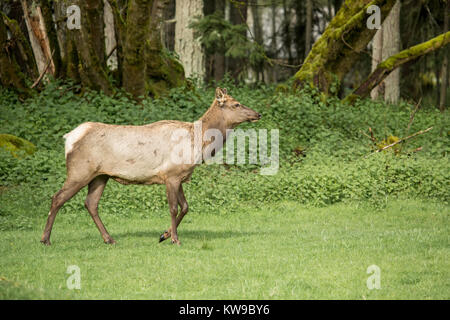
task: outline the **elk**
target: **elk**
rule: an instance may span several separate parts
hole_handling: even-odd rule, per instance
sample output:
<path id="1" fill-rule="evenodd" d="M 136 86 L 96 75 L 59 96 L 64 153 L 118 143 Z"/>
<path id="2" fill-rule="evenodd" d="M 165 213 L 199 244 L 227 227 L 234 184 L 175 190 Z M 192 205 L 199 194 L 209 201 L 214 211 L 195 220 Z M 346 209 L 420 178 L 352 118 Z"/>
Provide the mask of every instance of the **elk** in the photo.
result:
<path id="1" fill-rule="evenodd" d="M 47 221 L 41 240 L 43 244 L 50 245 L 50 235 L 57 212 L 63 205 L 84 187 L 88 185 L 88 192 L 85 202 L 85 206 L 95 223 L 105 243 L 114 244 L 115 240 L 109 235 L 98 214 L 98 205 L 107 182 L 111 178 L 122 184 L 165 184 L 171 219 L 171 226 L 161 234 L 159 241 L 163 241 L 171 237 L 172 243 L 180 245 L 177 228 L 188 211 L 188 205 L 183 191 L 182 184 L 189 181 L 194 169 L 201 161 L 193 161 L 181 163 L 174 161 L 173 150 L 180 141 L 174 138 L 176 132 L 182 130 L 188 132 L 191 138 L 194 133 L 194 123 L 177 121 L 164 120 L 141 126 L 123 125 L 112 125 L 101 123 L 87 122 L 82 124 L 64 136 L 67 177 L 62 187 L 52 198 L 52 202 Z M 226 89 L 216 88 L 215 98 L 210 107 L 198 121 L 201 125 L 202 134 L 210 129 L 219 130 L 226 140 L 227 131 L 246 121 L 252 122 L 257 121 L 261 118 L 261 114 L 243 105 L 228 94 Z M 202 141 L 200 146 L 202 150 L 208 146 L 208 142 Z"/>

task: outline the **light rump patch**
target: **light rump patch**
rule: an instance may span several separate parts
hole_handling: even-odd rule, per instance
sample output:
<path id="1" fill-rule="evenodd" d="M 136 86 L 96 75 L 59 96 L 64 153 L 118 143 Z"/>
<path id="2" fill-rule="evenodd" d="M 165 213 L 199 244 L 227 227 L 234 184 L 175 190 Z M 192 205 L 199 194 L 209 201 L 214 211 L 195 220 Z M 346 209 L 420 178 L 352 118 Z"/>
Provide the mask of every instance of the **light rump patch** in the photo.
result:
<path id="1" fill-rule="evenodd" d="M 72 151 L 73 147 L 73 145 L 83 137 L 91 127 L 93 125 L 90 123 L 83 123 L 73 130 L 63 136 L 66 141 L 65 142 L 65 156 L 67 160 L 67 155 Z"/>

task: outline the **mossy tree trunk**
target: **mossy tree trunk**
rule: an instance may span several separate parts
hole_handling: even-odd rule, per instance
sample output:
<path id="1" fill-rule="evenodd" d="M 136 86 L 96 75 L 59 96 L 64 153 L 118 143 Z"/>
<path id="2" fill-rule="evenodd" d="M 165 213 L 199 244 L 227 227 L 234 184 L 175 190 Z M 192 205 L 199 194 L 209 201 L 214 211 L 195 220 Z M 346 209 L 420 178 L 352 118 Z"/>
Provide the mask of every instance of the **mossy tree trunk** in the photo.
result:
<path id="1" fill-rule="evenodd" d="M 115 91 L 110 79 L 110 72 L 107 66 L 105 45 L 104 0 L 62 0 L 55 2 L 51 0 L 20 0 L 20 6 L 23 10 L 27 28 L 25 37 L 16 22 L 0 12 L 2 39 L 0 50 L 1 71 L 1 84 L 8 87 L 14 87 L 20 90 L 26 90 L 25 79 L 27 75 L 31 83 L 36 79 L 40 80 L 46 72 L 59 77 L 72 79 L 85 87 L 111 94 Z M 163 9 L 169 0 L 108 0 L 112 7 L 114 18 L 114 35 L 117 41 L 116 51 L 118 67 L 117 73 L 111 73 L 121 85 L 137 99 L 150 95 L 157 97 L 173 87 L 184 85 L 185 80 L 183 66 L 163 48 L 160 34 Z M 67 7 L 77 5 L 81 16 L 79 28 L 69 28 Z M 12 36 L 8 36 L 8 30 Z"/>
<path id="2" fill-rule="evenodd" d="M 1 13 L 0 18 L 0 84 L 5 87 L 17 89 L 19 91 L 23 94 L 28 94 L 28 89 L 25 81 L 26 77 L 22 71 L 12 51 L 12 42 L 8 39 L 6 26 L 4 22 L 3 16 Z"/>
<path id="3" fill-rule="evenodd" d="M 110 94 L 113 90 L 112 86 L 108 78 L 106 62 L 104 27 L 103 12 L 104 14 L 103 4 L 103 0 L 70 0 L 66 0 L 66 6 L 74 4 L 79 6 L 81 14 L 81 20 L 80 29 L 68 29 L 66 33 L 66 45 L 64 59 L 65 75 L 73 80 L 81 82 L 82 86 Z"/>
<path id="4" fill-rule="evenodd" d="M 2 19 L 5 26 L 11 33 L 11 39 L 9 39 L 9 47 L 8 52 L 14 54 L 15 60 L 22 71 L 26 77 L 30 79 L 34 79 L 38 77 L 38 72 L 32 49 L 25 34 L 22 31 L 17 21 L 8 17 L 3 13 L 0 12 L 0 18 Z"/>
<path id="5" fill-rule="evenodd" d="M 416 59 L 419 57 L 434 51 L 445 46 L 450 43 L 450 31 L 440 35 L 430 40 L 412 47 L 404 50 L 399 53 L 392 56 L 380 63 L 377 67 L 355 91 L 344 99 L 348 102 L 352 102 L 357 97 L 365 97 L 369 95 L 370 91 L 382 81 L 394 70 L 403 64 Z"/>
<path id="6" fill-rule="evenodd" d="M 63 68 L 62 64 L 61 51 L 58 40 L 57 35 L 57 31 L 56 26 L 53 19 L 53 0 L 41 0 L 40 3 L 42 14 L 49 43 L 51 49 L 53 54 L 52 56 L 54 68 L 54 76 L 58 77 L 62 76 Z"/>
<path id="7" fill-rule="evenodd" d="M 160 28 L 161 20 L 164 7 L 168 2 L 164 0 L 128 0 L 126 6 L 124 1 L 115 0 L 111 2 L 113 8 L 116 25 L 118 46 L 122 48 L 118 52 L 119 68 L 119 73 L 123 87 L 127 91 L 137 100 L 149 95 L 157 97 L 165 93 L 169 88 L 180 86 L 184 83 L 184 71 L 182 65 L 172 57 L 168 55 L 164 49 L 161 41 Z"/>
<path id="8" fill-rule="evenodd" d="M 318 88 L 326 94 L 331 94 L 330 90 L 336 81 L 338 85 L 342 79 L 349 71 L 359 57 L 363 49 L 365 49 L 377 30 L 368 28 L 366 23 L 371 14 L 367 13 L 367 8 L 372 5 L 377 5 L 381 11 L 381 22 L 387 16 L 395 3 L 395 0 L 346 0 L 328 26 L 323 34 L 314 44 L 312 48 L 299 71 L 294 75 L 294 88 L 299 88 L 307 84 Z"/>

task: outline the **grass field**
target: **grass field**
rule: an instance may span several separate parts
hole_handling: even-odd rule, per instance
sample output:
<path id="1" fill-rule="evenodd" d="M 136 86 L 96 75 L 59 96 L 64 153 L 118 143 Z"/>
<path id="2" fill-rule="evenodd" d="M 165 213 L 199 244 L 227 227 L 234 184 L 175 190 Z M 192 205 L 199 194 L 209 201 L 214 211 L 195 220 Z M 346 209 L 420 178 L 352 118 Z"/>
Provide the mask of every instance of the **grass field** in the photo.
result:
<path id="1" fill-rule="evenodd" d="M 179 230 L 182 245 L 178 247 L 166 242 L 158 243 L 159 233 L 168 227 L 169 212 L 148 213 L 148 217 L 132 214 L 128 217 L 105 214 L 103 219 L 107 228 L 118 243 L 112 246 L 104 244 L 87 211 L 58 214 L 53 231 L 51 248 L 41 245 L 39 241 L 45 218 L 42 214 L 33 219 L 33 228 L 26 230 L 4 231 L 0 233 L 0 299 L 217 299 L 450 299 L 449 233 L 449 206 L 436 202 L 412 200 L 391 200 L 384 209 L 367 208 L 352 204 L 338 204 L 323 208 L 307 208 L 293 202 L 280 202 L 274 205 L 255 208 L 243 203 L 238 211 L 229 213 L 221 209 L 216 215 L 192 211 L 187 215 Z M 70 275 L 66 272 L 69 265 L 78 265 L 81 276 L 81 290 L 69 290 L 66 283 Z M 381 289 L 368 290 L 366 283 L 368 277 L 367 268 L 373 264 L 380 268 Z"/>

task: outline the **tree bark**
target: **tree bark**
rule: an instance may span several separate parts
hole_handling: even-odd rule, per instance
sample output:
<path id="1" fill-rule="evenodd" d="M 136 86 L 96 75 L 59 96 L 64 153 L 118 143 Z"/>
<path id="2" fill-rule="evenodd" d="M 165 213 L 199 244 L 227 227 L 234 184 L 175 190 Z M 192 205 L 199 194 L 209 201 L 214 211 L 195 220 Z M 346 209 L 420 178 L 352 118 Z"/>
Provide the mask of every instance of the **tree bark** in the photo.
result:
<path id="1" fill-rule="evenodd" d="M 287 0 L 283 0 L 283 12 L 284 16 L 283 27 L 283 33 L 284 33 L 283 37 L 285 50 L 286 50 L 288 58 L 288 64 L 292 65 L 294 62 L 293 63 L 293 58 L 291 50 L 291 45 L 292 43 L 290 26 L 291 22 L 291 18 L 290 9 L 287 4 Z M 263 42 L 257 42 L 260 44 Z"/>
<path id="2" fill-rule="evenodd" d="M 306 23 L 305 42 L 305 56 L 307 56 L 311 48 L 312 32 L 312 0 L 307 0 L 306 3 Z"/>
<path id="3" fill-rule="evenodd" d="M 340 83 L 345 74 L 347 74 L 374 35 L 377 29 L 368 29 L 366 23 L 369 16 L 366 9 L 371 5 L 377 5 L 381 10 L 381 21 L 389 13 L 396 0 L 346 0 L 334 17 L 320 38 L 316 41 L 300 69 L 294 77 L 294 88 L 299 88 L 306 84 L 316 87 L 326 94 L 335 93 L 339 91 L 330 92 L 330 88 L 339 89 Z M 334 82 L 336 85 L 332 86 Z"/>
<path id="4" fill-rule="evenodd" d="M 10 47 L 8 50 L 9 54 L 13 53 L 15 60 L 20 68 L 24 74 L 24 76 L 30 79 L 34 79 L 38 77 L 38 72 L 32 49 L 29 42 L 27 38 L 19 26 L 19 23 L 15 20 L 9 18 L 4 14 L 0 12 L 0 16 L 4 23 L 6 28 L 11 32 Z"/>
<path id="5" fill-rule="evenodd" d="M 57 77 L 62 76 L 63 66 L 62 67 L 61 49 L 59 45 L 58 39 L 57 32 L 53 18 L 53 8 L 51 0 L 41 0 L 40 2 L 41 6 L 40 6 L 42 14 L 43 22 L 45 26 L 45 31 L 48 39 L 48 43 L 49 53 L 53 52 L 51 62 L 54 69 L 53 75 Z"/>
<path id="6" fill-rule="evenodd" d="M 51 53 L 51 50 L 49 40 L 45 26 L 44 18 L 40 6 L 35 6 L 33 10 L 31 10 L 33 4 L 28 0 L 21 0 L 22 7 L 29 37 L 38 69 L 39 74 L 46 72 L 55 75 L 55 67 Z M 46 68 L 49 59 L 50 61 L 50 67 Z"/>
<path id="7" fill-rule="evenodd" d="M 229 11 L 230 17 L 229 15 L 229 20 L 232 24 L 236 25 L 241 24 L 246 24 L 247 18 L 247 1 L 240 1 L 238 2 L 234 2 L 230 3 Z M 243 70 L 245 66 L 243 60 L 238 58 L 227 57 L 226 60 L 228 60 L 226 64 L 226 71 L 229 72 L 234 79 L 237 79 Z M 242 35 L 246 36 L 246 30 Z"/>
<path id="8" fill-rule="evenodd" d="M 277 3 L 274 1 L 272 1 L 271 8 L 272 13 L 271 20 L 271 58 L 273 59 L 277 59 L 278 57 L 278 49 L 277 32 L 276 28 L 277 26 L 276 22 L 277 12 Z M 274 83 L 278 82 L 277 81 L 277 74 L 278 68 L 272 66 L 270 69 L 271 69 L 271 81 Z"/>
<path id="9" fill-rule="evenodd" d="M 205 74 L 205 56 L 204 51 L 199 41 L 194 38 L 194 30 L 188 27 L 191 19 L 195 16 L 203 16 L 203 0 L 188 1 L 182 0 L 176 0 L 176 9 L 175 18 L 176 22 L 175 29 L 175 50 L 180 57 L 181 62 L 184 68 L 186 77 L 197 77 L 203 81 Z"/>
<path id="10" fill-rule="evenodd" d="M 369 95 L 370 91 L 382 81 L 394 70 L 403 64 L 416 59 L 421 56 L 425 55 L 446 46 L 450 41 L 450 31 L 440 35 L 430 40 L 412 47 L 404 50 L 399 53 L 392 56 L 380 63 L 377 67 L 355 91 L 344 99 L 348 102 L 353 102 L 356 97 L 365 97 Z"/>
<path id="11" fill-rule="evenodd" d="M 144 97 L 150 95 L 155 97 L 159 97 L 173 87 L 181 86 L 185 82 L 183 66 L 176 60 L 165 53 L 162 46 L 160 28 L 163 10 L 167 2 L 155 0 L 129 0 L 126 12 L 119 1 L 112 1 L 113 9 L 117 23 L 118 44 L 122 47 L 122 53 L 118 54 L 123 57 L 123 62 L 120 72 L 122 76 L 122 85 L 136 100 L 140 100 Z"/>
<path id="12" fill-rule="evenodd" d="M 7 33 L 7 29 L 4 22 L 3 16 L 0 16 L 0 84 L 5 87 L 15 89 L 19 91 L 22 95 L 27 95 L 29 90 L 26 85 L 25 79 L 25 75 L 21 71 L 20 67 L 17 62 L 13 54 L 11 53 Z"/>
<path id="13" fill-rule="evenodd" d="M 372 50 L 372 65 L 371 72 L 372 72 L 377 68 L 378 64 L 382 62 L 383 42 L 383 30 L 379 29 L 376 33 L 373 39 Z M 382 86 L 380 85 L 378 86 L 377 86 L 371 90 L 371 96 L 372 100 L 374 100 L 378 98 L 382 92 Z"/>
<path id="14" fill-rule="evenodd" d="M 105 47 L 107 56 L 107 60 L 106 62 L 109 69 L 113 70 L 117 69 L 117 44 L 115 32 L 113 12 L 111 6 L 107 0 L 103 0 L 104 4 L 104 13 L 105 35 Z"/>
<path id="15" fill-rule="evenodd" d="M 82 84 L 85 87 L 110 94 L 114 91 L 108 78 L 106 62 L 105 44 L 103 10 L 103 0 L 71 0 L 68 4 L 78 5 L 81 13 L 81 20 L 80 29 L 76 29 L 67 30 L 66 35 L 66 50 L 64 57 L 65 72 L 66 76 Z"/>
<path id="16" fill-rule="evenodd" d="M 225 74 L 225 57 L 223 53 L 215 53 L 213 57 L 214 65 L 213 69 L 214 79 L 217 82 L 222 80 Z M 215 10 L 221 12 L 225 17 L 225 0 L 219 0 L 215 1 Z"/>
<path id="17" fill-rule="evenodd" d="M 400 33 L 400 9 L 401 7 L 400 0 L 397 0 L 388 16 L 385 20 L 382 26 L 383 34 L 383 39 L 382 58 L 384 60 L 396 54 L 400 51 L 401 44 Z M 384 79 L 384 101 L 391 103 L 397 103 L 400 96 L 400 68 L 396 68 Z"/>

